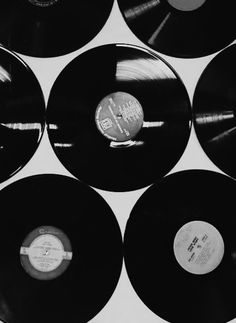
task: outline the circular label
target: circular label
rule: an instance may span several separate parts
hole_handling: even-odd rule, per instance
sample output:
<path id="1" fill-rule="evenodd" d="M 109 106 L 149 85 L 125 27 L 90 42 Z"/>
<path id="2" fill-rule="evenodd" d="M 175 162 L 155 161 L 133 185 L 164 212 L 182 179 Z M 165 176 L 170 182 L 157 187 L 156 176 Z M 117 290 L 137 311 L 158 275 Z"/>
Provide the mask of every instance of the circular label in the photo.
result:
<path id="1" fill-rule="evenodd" d="M 127 93 L 123 92 L 117 92 L 109 95 L 104 98 L 99 104 L 96 110 L 95 119 L 97 127 L 102 134 L 106 137 L 111 140 L 120 142 L 127 141 L 135 137 L 142 127 L 144 118 L 142 106 L 135 97 Z"/>
<path id="2" fill-rule="evenodd" d="M 217 229 L 209 223 L 202 221 L 191 221 L 193 222 L 186 223 L 177 233 L 174 240 L 174 251 L 175 257 L 180 266 L 190 273 L 197 274 L 205 274 L 210 272 L 214 270 L 220 263 L 223 257 L 224 251 L 224 242 L 221 235 Z"/>
<path id="3" fill-rule="evenodd" d="M 33 277 L 38 279 L 42 279 L 46 280 L 55 278 L 62 274 L 68 266 L 69 262 L 72 258 L 72 254 L 71 247 L 69 240 L 65 234 L 59 229 L 54 227 L 45 226 L 36 229 L 29 234 L 23 243 L 20 250 L 21 262 L 25 270 Z"/>
<path id="4" fill-rule="evenodd" d="M 185 11 L 193 11 L 199 8 L 204 4 L 206 0 L 168 0 L 168 3 L 173 7 L 178 10 Z"/>
<path id="5" fill-rule="evenodd" d="M 64 248 L 60 240 L 56 236 L 49 234 L 44 234 L 35 239 L 31 244 L 28 250 L 28 256 L 31 263 L 34 268 L 38 270 L 43 272 L 47 272 L 52 271 L 58 268 L 63 260 L 64 252 Z"/>
<path id="6" fill-rule="evenodd" d="M 53 5 L 60 0 L 28 0 L 31 4 L 41 7 L 47 7 Z"/>

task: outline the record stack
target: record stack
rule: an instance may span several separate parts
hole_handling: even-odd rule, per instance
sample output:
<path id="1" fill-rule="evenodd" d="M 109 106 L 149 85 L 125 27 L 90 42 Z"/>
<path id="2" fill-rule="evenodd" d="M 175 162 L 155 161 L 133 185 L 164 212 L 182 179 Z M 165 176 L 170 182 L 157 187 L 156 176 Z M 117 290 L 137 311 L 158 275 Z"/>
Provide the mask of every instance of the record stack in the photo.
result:
<path id="1" fill-rule="evenodd" d="M 0 323 L 111 323 L 153 323 L 159 322 L 182 323 L 224 323 L 236 320 L 236 305 L 233 295 L 236 285 L 236 249 L 234 205 L 236 170 L 235 144 L 236 70 L 234 62 L 236 55 L 234 12 L 233 0 L 224 5 L 218 0 L 7 0 L 0 5 L 0 201 L 2 208 L 2 230 L 0 241 L 3 247 L 0 268 Z M 188 81 L 177 68 L 179 62 L 191 67 L 194 78 L 194 64 L 200 60 L 207 62 L 195 85 L 193 97 L 189 94 Z M 212 167 L 191 167 L 198 162 L 178 168 L 179 162 L 192 158 L 190 146 L 195 145 Z M 43 84 L 59 62 L 59 72 L 49 85 Z M 135 197 L 130 208 L 130 196 Z M 44 164 L 38 167 L 37 158 Z"/>

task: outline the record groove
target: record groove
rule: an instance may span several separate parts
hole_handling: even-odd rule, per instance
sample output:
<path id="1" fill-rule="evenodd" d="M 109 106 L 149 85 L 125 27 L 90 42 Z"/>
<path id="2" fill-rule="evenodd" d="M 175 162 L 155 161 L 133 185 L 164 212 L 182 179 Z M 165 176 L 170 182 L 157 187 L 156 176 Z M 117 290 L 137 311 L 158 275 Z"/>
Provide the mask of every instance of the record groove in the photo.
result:
<path id="1" fill-rule="evenodd" d="M 143 42 L 150 47 L 159 52 L 167 55 L 185 58 L 191 58 L 209 55 L 222 49 L 231 43 L 235 38 L 234 9 L 234 1 L 230 0 L 223 6 L 221 0 L 118 0 L 118 4 L 126 22 L 133 33 Z"/>
<path id="2" fill-rule="evenodd" d="M 214 164 L 227 174 L 236 178 L 236 157 L 234 150 L 236 139 L 235 134 L 236 120 L 235 116 L 236 106 L 236 97 L 235 93 L 236 79 L 235 57 L 236 53 L 236 45 L 231 45 L 213 58 L 203 71 L 198 82 L 194 93 L 193 102 L 194 125 L 198 139 L 203 149 Z"/>
<path id="3" fill-rule="evenodd" d="M 60 175 L 44 174 L 25 178 L 11 184 L 0 191 L 0 202 L 6 213 L 2 213 L 1 221 L 3 229 L 0 236 L 0 242 L 2 246 L 2 258 L 0 272 L 0 319 L 9 323 L 47 323 L 52 322 L 85 323 L 92 319 L 106 304 L 112 295 L 118 282 L 122 266 L 122 238 L 118 223 L 110 207 L 101 196 L 89 187 L 72 178 Z"/>
<path id="4" fill-rule="evenodd" d="M 183 152 L 189 139 L 191 124 L 191 107 L 187 91 L 182 81 L 169 65 L 156 55 L 145 49 L 131 45 L 119 44 L 110 44 L 91 49 L 80 55 L 67 65 L 55 81 L 49 96 L 47 111 L 47 128 L 50 141 L 57 156 L 66 168 L 76 177 L 90 185 L 102 189 L 113 191 L 125 191 L 137 189 L 148 185 L 168 172 L 177 163 Z"/>
<path id="5" fill-rule="evenodd" d="M 114 0 L 102 0 L 98 1 L 94 0 L 9 0 L 1 2 L 0 19 L 0 43 L 12 50 L 25 55 L 40 57 L 53 57 L 67 54 L 78 49 L 83 46 L 95 37 L 103 27 L 109 16 L 113 5 Z"/>
<path id="6" fill-rule="evenodd" d="M 41 140 L 45 125 L 45 103 L 43 93 L 37 78 L 24 61 L 11 52 L 1 47 L 0 48 L 0 136 L 0 182 L 6 180 L 12 176 L 22 168 L 28 162 L 35 152 Z"/>
<path id="7" fill-rule="evenodd" d="M 236 317 L 234 293 L 236 285 L 235 269 L 236 263 L 236 238 L 235 231 L 236 219 L 234 213 L 235 205 L 234 200 L 236 185 L 235 181 L 227 176 L 207 170 L 187 170 L 169 175 L 147 189 L 133 207 L 125 229 L 124 244 L 124 252 L 125 264 L 129 278 L 138 296 L 150 310 L 163 319 L 171 323 L 226 323 Z"/>

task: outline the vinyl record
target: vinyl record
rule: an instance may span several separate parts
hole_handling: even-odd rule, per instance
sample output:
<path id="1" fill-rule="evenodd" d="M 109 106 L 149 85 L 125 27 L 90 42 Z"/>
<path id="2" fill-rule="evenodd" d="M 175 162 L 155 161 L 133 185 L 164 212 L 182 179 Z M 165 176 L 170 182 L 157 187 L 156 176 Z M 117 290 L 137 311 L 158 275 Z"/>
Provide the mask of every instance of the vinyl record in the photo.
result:
<path id="1" fill-rule="evenodd" d="M 236 45 L 232 45 L 213 58 L 213 59 L 204 70 L 197 84 L 195 91 L 193 100 L 194 124 L 198 139 L 202 147 L 212 162 L 224 172 L 236 179 L 236 156 L 234 152 L 236 141 L 236 120 L 235 116 L 236 110 L 236 95 L 235 91 L 236 83 L 236 69 L 235 65 Z"/>
<path id="2" fill-rule="evenodd" d="M 234 19 L 234 1 L 230 0 L 223 5 L 221 0 L 117 0 L 127 24 L 134 34 L 144 43 L 159 52 L 167 55 L 185 58 L 193 58 L 208 55 L 220 50 L 233 41 L 235 38 L 236 31 Z"/>
<path id="3" fill-rule="evenodd" d="M 50 57 L 63 55 L 78 49 L 95 37 L 102 28 L 107 20 L 111 11 L 113 4 L 113 0 L 36 0 L 8 0 L 1 3 L 0 18 L 0 43 L 17 52 L 23 54 L 30 56 L 43 57 Z"/>
<path id="4" fill-rule="evenodd" d="M 116 219 L 110 208 L 103 198 L 91 188 L 74 179 L 61 175 L 43 174 L 22 179 L 4 188 L 0 193 L 0 203 L 6 213 L 2 212 L 1 222 L 2 230 L 0 237 L 0 242 L 3 248 L 2 253 L 0 271 L 0 319 L 9 323 L 13 322 L 24 323 L 48 323 L 55 322 L 82 323 L 87 322 L 95 316 L 106 304 L 112 295 L 119 279 L 122 266 L 122 241 L 120 229 Z"/>
<path id="5" fill-rule="evenodd" d="M 123 44 L 110 44 L 94 48 L 80 55 L 67 65 L 56 80 L 50 93 L 47 111 L 47 127 L 50 141 L 59 159 L 74 176 L 94 187 L 112 191 L 125 191 L 137 189 L 150 184 L 156 179 L 161 177 L 174 167 L 184 151 L 189 138 L 191 123 L 191 111 L 189 99 L 185 86 L 173 70 L 164 61 L 154 54 L 142 48 Z"/>
<path id="6" fill-rule="evenodd" d="M 140 298 L 148 308 L 161 318 L 171 323 L 225 323 L 236 317 L 235 300 L 233 296 L 236 286 L 236 237 L 235 233 L 236 219 L 234 215 L 236 182 L 225 175 L 205 170 L 187 170 L 169 175 L 146 190 L 136 203 L 132 210 L 126 226 L 124 240 L 125 263 L 129 278 L 135 290 Z"/>
<path id="7" fill-rule="evenodd" d="M 45 125 L 45 106 L 44 97 L 39 83 L 36 77 L 27 65 L 18 57 L 4 48 L 0 47 L 0 181 L 6 180 L 18 171 L 28 162 L 35 152 L 40 142 Z"/>

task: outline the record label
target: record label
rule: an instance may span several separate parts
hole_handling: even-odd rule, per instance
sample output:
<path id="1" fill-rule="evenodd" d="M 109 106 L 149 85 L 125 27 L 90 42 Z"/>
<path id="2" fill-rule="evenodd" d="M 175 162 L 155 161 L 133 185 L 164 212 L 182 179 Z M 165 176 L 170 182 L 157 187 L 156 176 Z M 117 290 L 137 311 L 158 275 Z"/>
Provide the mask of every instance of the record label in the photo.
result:
<path id="1" fill-rule="evenodd" d="M 199 8 L 204 4 L 206 0 L 168 0 L 168 3 L 173 7 L 178 10 L 185 11 L 193 11 Z"/>
<path id="2" fill-rule="evenodd" d="M 41 7 L 47 7 L 53 5 L 60 0 L 27 0 L 34 5 Z"/>
<path id="3" fill-rule="evenodd" d="M 129 140 L 135 137 L 135 136 L 140 130 L 142 126 L 143 122 L 143 111 L 141 105 L 135 97 L 127 93 L 123 92 L 117 92 L 109 95 L 104 98 L 99 104 L 96 110 L 95 117 L 97 126 L 101 133 L 108 138 L 112 140 L 121 142 Z"/>
<path id="4" fill-rule="evenodd" d="M 215 227 L 208 223 L 204 221 L 192 221 L 183 225 L 177 233 L 174 240 L 174 252 L 176 259 L 181 266 L 187 271 L 194 274 L 205 274 L 215 269 L 220 263 L 223 257 L 224 251 L 224 242 L 220 233 Z"/>
<path id="5" fill-rule="evenodd" d="M 57 228 L 47 226 L 43 226 L 31 232 L 24 242 L 20 250 L 21 259 L 22 265 L 24 268 L 32 277 L 43 280 L 46 280 L 55 278 L 62 274 L 67 268 L 69 266 L 69 262 L 72 258 L 72 254 L 70 242 L 67 236 L 62 231 Z"/>

